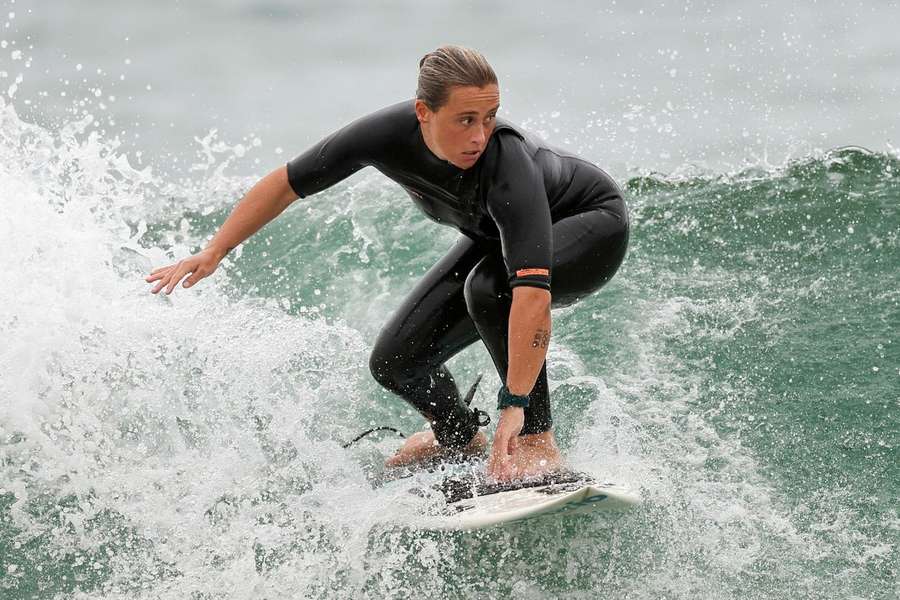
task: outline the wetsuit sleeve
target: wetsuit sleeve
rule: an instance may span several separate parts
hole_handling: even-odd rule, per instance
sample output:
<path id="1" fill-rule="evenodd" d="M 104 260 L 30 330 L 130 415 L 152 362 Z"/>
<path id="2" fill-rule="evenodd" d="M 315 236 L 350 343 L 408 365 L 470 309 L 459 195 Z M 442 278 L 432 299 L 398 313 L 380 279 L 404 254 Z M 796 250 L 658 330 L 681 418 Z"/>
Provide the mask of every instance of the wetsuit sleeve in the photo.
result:
<path id="1" fill-rule="evenodd" d="M 521 285 L 537 287 L 550 290 L 552 255 L 552 225 L 549 205 L 542 174 L 521 139 L 508 135 L 503 135 L 498 138 L 497 160 L 486 200 L 486 208 L 499 230 L 503 255 L 511 288 Z"/>
<path id="2" fill-rule="evenodd" d="M 287 173 L 290 186 L 302 198 L 319 192 L 332 186 L 373 162 L 378 154 L 384 151 L 386 126 L 379 117 L 379 113 L 374 113 L 356 120 L 321 140 L 306 151 L 287 163 Z"/>

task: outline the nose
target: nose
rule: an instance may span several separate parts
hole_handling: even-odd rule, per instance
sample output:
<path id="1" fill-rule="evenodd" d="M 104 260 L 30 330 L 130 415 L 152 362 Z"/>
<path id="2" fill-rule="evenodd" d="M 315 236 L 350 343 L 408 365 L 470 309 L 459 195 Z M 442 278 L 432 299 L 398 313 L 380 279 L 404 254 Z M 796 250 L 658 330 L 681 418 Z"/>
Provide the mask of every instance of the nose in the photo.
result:
<path id="1" fill-rule="evenodd" d="M 486 127 L 476 127 L 471 141 L 475 142 L 479 148 L 483 147 L 489 134 L 489 129 Z"/>

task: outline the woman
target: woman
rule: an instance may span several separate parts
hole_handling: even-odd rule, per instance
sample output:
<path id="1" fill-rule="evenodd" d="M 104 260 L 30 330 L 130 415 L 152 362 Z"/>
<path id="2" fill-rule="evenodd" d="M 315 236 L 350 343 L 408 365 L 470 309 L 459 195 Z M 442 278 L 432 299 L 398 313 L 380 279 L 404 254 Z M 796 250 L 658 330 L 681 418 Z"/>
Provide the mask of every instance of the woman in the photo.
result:
<path id="1" fill-rule="evenodd" d="M 628 212 L 618 187 L 607 174 L 589 162 L 559 150 L 497 118 L 500 91 L 495 73 L 480 52 L 456 46 L 443 46 L 421 59 L 416 100 L 397 103 L 350 123 L 258 182 L 237 206 L 203 252 L 153 271 L 146 281 L 157 282 L 151 291 L 171 293 L 183 278 L 186 289 L 212 273 L 225 255 L 295 201 L 330 187 L 365 166 L 373 166 L 402 186 L 429 218 L 456 228 L 463 234 L 444 257 L 428 271 L 380 333 L 370 356 L 371 373 L 379 383 L 408 401 L 430 422 L 430 428 L 411 436 L 385 465 L 407 465 L 452 453 L 481 454 L 488 446 L 477 411 L 469 410 L 444 362 L 480 338 L 487 348 L 504 384 L 498 394 L 499 421 L 488 461 L 488 474 L 499 480 L 539 474 L 558 468 L 561 460 L 552 432 L 545 358 L 551 330 L 551 307 L 567 306 L 594 292 L 612 277 L 625 256 L 628 238 Z"/>

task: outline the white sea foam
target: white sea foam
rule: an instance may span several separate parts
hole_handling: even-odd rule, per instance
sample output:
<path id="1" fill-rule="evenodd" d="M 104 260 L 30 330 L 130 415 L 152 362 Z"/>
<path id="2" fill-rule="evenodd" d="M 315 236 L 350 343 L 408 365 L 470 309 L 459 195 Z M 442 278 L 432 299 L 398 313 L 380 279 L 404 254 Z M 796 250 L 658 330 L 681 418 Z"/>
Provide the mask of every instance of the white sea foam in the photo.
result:
<path id="1" fill-rule="evenodd" d="M 337 444 L 355 431 L 368 402 L 359 381 L 365 374 L 366 348 L 358 333 L 341 323 L 287 314 L 273 301 L 229 298 L 223 291 L 228 269 L 190 290 L 178 289 L 171 297 L 150 295 L 143 277 L 150 268 L 187 253 L 199 241 L 187 226 L 163 248 L 141 246 L 144 227 L 129 227 L 160 213 L 158 187 L 151 174 L 133 170 L 114 148 L 74 124 L 57 135 L 20 121 L 10 106 L 3 106 L 0 233 L 4 241 L 0 264 L 7 277 L 0 293 L 0 391 L 0 468 L 3 491 L 16 497 L 10 513 L 20 545 L 41 535 L 40 556 L 61 561 L 82 578 L 105 587 L 110 595 L 183 598 L 195 591 L 250 597 L 270 585 L 259 561 L 290 562 L 292 590 L 324 585 L 337 567 L 352 570 L 365 550 L 366 534 L 375 522 L 390 521 L 393 495 L 373 493 L 361 466 Z M 13 568 L 8 577 L 28 578 L 27 569 Z"/>

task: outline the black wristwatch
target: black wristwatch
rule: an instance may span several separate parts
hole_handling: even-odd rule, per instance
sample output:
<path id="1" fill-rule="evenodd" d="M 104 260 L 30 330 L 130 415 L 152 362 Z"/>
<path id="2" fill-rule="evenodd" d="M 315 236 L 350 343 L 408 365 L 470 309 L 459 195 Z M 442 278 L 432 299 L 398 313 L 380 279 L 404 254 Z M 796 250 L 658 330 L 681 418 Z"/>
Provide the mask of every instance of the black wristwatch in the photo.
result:
<path id="1" fill-rule="evenodd" d="M 498 394 L 498 403 L 497 408 L 501 410 L 510 406 L 515 406 L 525 408 L 529 406 L 529 399 L 528 395 L 513 395 L 508 389 L 506 385 L 503 385 Z"/>

